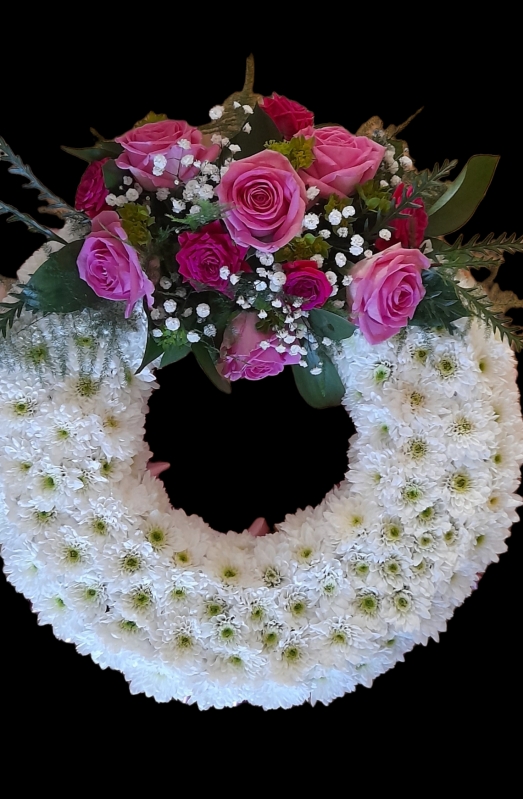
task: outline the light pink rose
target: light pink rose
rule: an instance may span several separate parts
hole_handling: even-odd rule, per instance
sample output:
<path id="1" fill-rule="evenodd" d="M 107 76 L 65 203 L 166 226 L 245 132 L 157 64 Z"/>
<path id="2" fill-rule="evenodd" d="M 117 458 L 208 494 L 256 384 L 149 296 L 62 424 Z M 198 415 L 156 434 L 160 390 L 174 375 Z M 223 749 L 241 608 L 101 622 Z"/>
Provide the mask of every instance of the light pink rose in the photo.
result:
<path id="1" fill-rule="evenodd" d="M 254 155 L 232 163 L 216 189 L 220 202 L 231 205 L 231 210 L 226 214 L 225 222 L 232 238 L 237 244 L 248 247 L 252 246 L 261 251 L 273 252 L 284 246 L 301 231 L 307 201 L 305 185 L 286 157 L 280 153 L 268 150 L 264 150 Z"/>
<path id="2" fill-rule="evenodd" d="M 80 276 L 98 296 L 115 301 L 126 301 L 125 318 L 129 317 L 134 306 L 139 299 L 146 297 L 150 308 L 153 303 L 154 284 L 143 271 L 136 250 L 127 243 L 127 235 L 121 224 L 118 214 L 113 211 L 104 211 L 92 220 L 92 231 L 86 238 L 78 257 L 77 264 Z"/>
<path id="3" fill-rule="evenodd" d="M 403 248 L 399 243 L 382 252 L 359 262 L 352 271 L 353 280 L 348 289 L 348 299 L 352 306 L 353 321 L 359 326 L 365 339 L 372 344 L 377 344 L 391 337 L 401 330 L 413 316 L 417 306 L 425 294 L 425 289 L 422 284 L 421 271 L 430 268 L 431 263 L 419 250 Z"/>
<path id="4" fill-rule="evenodd" d="M 306 127 L 298 132 L 296 136 L 314 137 L 315 141 L 312 151 L 315 159 L 309 168 L 298 171 L 307 186 L 315 186 L 319 189 L 321 197 L 327 197 L 333 193 L 339 196 L 348 196 L 353 193 L 357 184 L 361 184 L 374 177 L 383 158 L 385 147 L 364 136 L 355 136 L 341 126 L 328 126 L 321 128 Z"/>
<path id="5" fill-rule="evenodd" d="M 198 173 L 199 169 L 191 164 L 183 165 L 180 161 L 187 156 L 192 156 L 194 160 L 202 160 L 214 161 L 221 149 L 218 145 L 207 147 L 202 144 L 202 132 L 183 121 L 173 120 L 165 120 L 143 125 L 128 132 L 115 140 L 124 147 L 124 152 L 117 158 L 116 164 L 119 168 L 129 170 L 141 186 L 150 191 L 160 188 L 173 188 L 176 180 L 186 183 Z M 167 160 L 162 174 L 154 174 L 158 169 L 154 161 L 155 156 L 162 156 Z M 179 145 L 181 139 L 190 145 L 186 149 Z"/>
<path id="6" fill-rule="evenodd" d="M 273 334 L 263 332 L 255 328 L 258 321 L 256 313 L 243 312 L 236 316 L 225 331 L 220 353 L 220 359 L 217 364 L 217 369 L 222 376 L 232 381 L 244 378 L 251 380 L 257 380 L 280 373 L 286 365 L 297 364 L 301 358 L 299 354 L 295 356 L 291 355 L 289 351 L 278 353 L 275 348 L 282 342 Z M 261 346 L 262 342 L 266 342 L 270 345 L 265 349 Z"/>

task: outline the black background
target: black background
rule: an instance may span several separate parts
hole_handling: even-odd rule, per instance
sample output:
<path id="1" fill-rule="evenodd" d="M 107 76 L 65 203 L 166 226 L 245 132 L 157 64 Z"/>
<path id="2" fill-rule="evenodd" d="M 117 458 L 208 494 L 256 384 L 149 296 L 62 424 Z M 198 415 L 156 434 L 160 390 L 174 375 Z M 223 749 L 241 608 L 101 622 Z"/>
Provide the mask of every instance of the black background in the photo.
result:
<path id="1" fill-rule="evenodd" d="M 30 85 L 5 83 L 0 100 L 0 131 L 46 185 L 71 202 L 84 165 L 59 149 L 59 145 L 88 146 L 91 125 L 108 138 L 123 133 L 151 109 L 199 125 L 207 120 L 207 110 L 243 84 L 244 59 L 253 48 L 256 59 L 256 90 L 265 95 L 275 91 L 302 102 L 315 112 L 317 122 L 338 122 L 353 131 L 375 113 L 387 123 L 400 123 L 423 104 L 425 109 L 403 134 L 420 169 L 447 158 L 458 158 L 461 166 L 474 153 L 496 153 L 502 156 L 491 190 L 464 233 L 523 232 L 521 133 L 513 115 L 515 78 L 504 60 L 479 57 L 445 58 L 446 43 L 431 68 L 429 55 L 409 44 L 392 59 L 377 48 L 355 49 L 340 41 L 324 54 L 310 38 L 304 43 L 274 41 L 262 47 L 221 47 L 219 60 L 201 58 L 213 45 L 202 36 L 194 47 L 155 43 L 147 59 L 134 58 L 144 43 L 131 45 L 123 36 L 117 47 L 100 41 L 95 67 L 84 53 L 61 55 L 61 64 L 53 76 L 53 57 L 19 54 L 19 64 L 31 78 Z M 75 729 L 86 719 L 99 719 L 101 726 L 122 721 L 136 731 L 195 729 L 223 740 L 234 730 L 246 732 L 253 747 L 273 735 L 318 735 L 340 724 L 364 750 L 378 744 L 380 725 L 391 732 L 381 741 L 394 757 L 406 747 L 431 760 L 437 751 L 425 752 L 412 735 L 425 720 L 441 726 L 440 751 L 453 748 L 460 726 L 467 734 L 511 740 L 510 716 L 519 702 L 520 571 L 523 564 L 521 528 L 518 524 L 499 563 L 489 567 L 476 592 L 459 608 L 439 642 L 416 648 L 402 664 L 377 679 L 371 690 L 361 688 L 326 708 L 321 705 L 268 713 L 246 705 L 205 714 L 176 702 L 161 706 L 142 695 L 132 698 L 121 674 L 102 670 L 67 644 L 55 640 L 49 626 L 39 628 L 27 602 L 1 577 L 0 590 L 2 684 L 7 693 L 3 718 L 6 725 L 57 716 Z M 300 400 L 290 373 L 256 383 L 240 381 L 229 398 L 220 394 L 207 382 L 191 357 L 159 374 L 162 389 L 152 398 L 146 433 L 156 457 L 177 465 L 164 476 L 172 502 L 200 515 L 218 530 L 243 530 L 259 514 L 275 523 L 299 507 L 317 503 L 346 470 L 346 442 L 353 426 L 343 410 L 312 411 Z M 10 276 L 41 242 L 18 225 L 8 225 L 0 218 L 0 272 Z M 0 194 L 3 199 L 34 214 L 37 200 L 1 167 Z M 515 288 L 523 257 L 513 256 L 501 273 L 502 288 Z M 395 69 L 394 83 L 386 69 Z M 401 736 L 408 727 L 408 744 Z"/>

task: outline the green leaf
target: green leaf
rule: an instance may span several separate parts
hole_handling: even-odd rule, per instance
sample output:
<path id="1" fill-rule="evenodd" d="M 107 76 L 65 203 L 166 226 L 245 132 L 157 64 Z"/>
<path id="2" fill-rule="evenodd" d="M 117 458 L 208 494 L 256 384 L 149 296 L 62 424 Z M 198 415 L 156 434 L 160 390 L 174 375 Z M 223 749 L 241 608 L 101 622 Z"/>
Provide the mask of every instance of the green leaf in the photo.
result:
<path id="1" fill-rule="evenodd" d="M 148 335 L 146 346 L 142 361 L 136 373 L 138 374 L 149 364 L 157 358 L 161 356 L 163 352 L 162 347 L 156 342 L 155 338 L 150 335 Z"/>
<path id="2" fill-rule="evenodd" d="M 104 301 L 94 293 L 85 281 L 80 278 L 77 265 L 77 259 L 84 242 L 81 240 L 70 243 L 51 255 L 35 272 L 23 289 L 23 294 L 28 306 L 43 313 L 70 313 L 87 307 L 96 308 L 103 306 Z"/>
<path id="3" fill-rule="evenodd" d="M 426 236 L 433 237 L 446 235 L 459 229 L 468 222 L 476 210 L 487 191 L 491 182 L 499 160 L 499 156 L 487 155 L 477 155 L 471 157 L 460 174 L 447 190 L 429 209 L 429 222 L 426 232 Z"/>
<path id="4" fill-rule="evenodd" d="M 102 166 L 105 186 L 111 192 L 117 191 L 122 184 L 123 177 L 128 173 L 118 168 L 114 160 L 109 160 Z"/>
<path id="5" fill-rule="evenodd" d="M 451 323 L 456 320 L 470 315 L 470 311 L 463 305 L 458 296 L 453 282 L 445 281 L 435 267 L 422 272 L 422 279 L 426 292 L 424 297 L 417 307 L 410 324 L 420 326 L 432 328 L 443 327 L 452 332 L 454 329 Z"/>
<path id="6" fill-rule="evenodd" d="M 188 355 L 191 350 L 190 346 L 186 345 L 182 345 L 180 346 L 173 346 L 167 349 L 164 354 L 160 364 L 160 369 L 171 364 L 175 363 Z"/>
<path id="7" fill-rule="evenodd" d="M 93 147 L 81 148 L 71 148 L 63 145 L 62 148 L 65 152 L 89 163 L 107 158 L 117 158 L 123 151 L 122 146 L 116 142 L 108 141 L 98 141 Z"/>
<path id="8" fill-rule="evenodd" d="M 334 365 L 327 356 L 323 356 L 323 369 L 321 375 L 312 375 L 309 369 L 296 365 L 292 367 L 297 388 L 304 400 L 314 408 L 321 409 L 340 405 L 345 393 L 345 389 Z"/>
<path id="9" fill-rule="evenodd" d="M 272 119 L 257 105 L 254 109 L 254 113 L 248 117 L 247 121 L 251 127 L 251 132 L 247 133 L 243 129 L 231 139 L 231 144 L 238 144 L 241 148 L 240 152 L 235 154 L 235 160 L 239 160 L 255 154 L 263 150 L 265 143 L 271 140 L 276 141 L 282 141 L 282 136 Z"/>
<path id="10" fill-rule="evenodd" d="M 314 309 L 309 312 L 309 320 L 312 328 L 317 335 L 323 337 L 327 337 L 334 341 L 339 341 L 351 337 L 355 331 L 355 326 L 342 316 L 325 310 L 318 309 Z"/>
<path id="11" fill-rule="evenodd" d="M 192 345 L 192 350 L 199 365 L 216 388 L 225 393 L 230 394 L 231 392 L 231 388 L 230 381 L 225 379 L 217 372 L 215 364 L 207 348 L 200 342 L 199 342 Z"/>

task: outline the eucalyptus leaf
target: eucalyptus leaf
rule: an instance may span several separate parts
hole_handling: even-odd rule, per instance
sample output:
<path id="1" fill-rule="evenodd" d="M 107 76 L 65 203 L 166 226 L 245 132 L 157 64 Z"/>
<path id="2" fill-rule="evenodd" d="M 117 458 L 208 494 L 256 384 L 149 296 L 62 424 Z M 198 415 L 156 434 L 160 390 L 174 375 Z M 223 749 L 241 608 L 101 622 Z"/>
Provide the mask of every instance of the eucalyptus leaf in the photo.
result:
<path id="1" fill-rule="evenodd" d="M 89 163 L 101 160 L 105 158 L 117 158 L 123 151 L 122 146 L 116 142 L 108 141 L 99 141 L 94 146 L 85 148 L 73 148 L 65 146 L 61 148 L 65 152 Z"/>
<path id="2" fill-rule="evenodd" d="M 49 257 L 30 278 L 23 291 L 29 306 L 39 310 L 43 313 L 69 313 L 86 308 L 99 308 L 106 302 L 96 295 L 84 280 L 79 275 L 77 264 L 77 259 L 84 242 L 80 240 L 69 243 Z"/>
<path id="3" fill-rule="evenodd" d="M 169 365 L 177 362 L 185 357 L 189 354 L 191 350 L 190 346 L 186 345 L 180 346 L 173 346 L 167 349 L 164 354 L 161 361 L 160 366 L 162 368 Z"/>
<path id="4" fill-rule="evenodd" d="M 327 356 L 323 356 L 323 367 L 321 375 L 312 375 L 309 369 L 296 365 L 292 367 L 296 385 L 300 394 L 307 403 L 314 408 L 321 409 L 340 405 L 345 393 L 345 389 L 334 365 Z"/>
<path id="5" fill-rule="evenodd" d="M 429 222 L 425 235 L 432 237 L 447 235 L 459 229 L 468 222 L 473 215 L 486 193 L 491 182 L 499 160 L 499 156 L 489 155 L 476 155 L 470 158 L 460 174 L 447 190 L 428 210 Z"/>
<path id="6" fill-rule="evenodd" d="M 339 341 L 351 337 L 356 329 L 354 325 L 342 316 L 322 309 L 312 309 L 309 313 L 309 321 L 313 330 L 317 336 L 326 337 L 334 341 Z"/>
<path id="7" fill-rule="evenodd" d="M 200 342 L 199 342 L 192 345 L 192 350 L 198 363 L 204 372 L 216 388 L 225 393 L 230 394 L 231 392 L 231 386 L 230 381 L 225 379 L 217 372 L 215 364 L 207 348 Z"/>
<path id="8" fill-rule="evenodd" d="M 138 374 L 149 364 L 157 358 L 161 356 L 164 350 L 150 334 L 148 337 L 146 346 L 142 361 L 136 373 Z"/>

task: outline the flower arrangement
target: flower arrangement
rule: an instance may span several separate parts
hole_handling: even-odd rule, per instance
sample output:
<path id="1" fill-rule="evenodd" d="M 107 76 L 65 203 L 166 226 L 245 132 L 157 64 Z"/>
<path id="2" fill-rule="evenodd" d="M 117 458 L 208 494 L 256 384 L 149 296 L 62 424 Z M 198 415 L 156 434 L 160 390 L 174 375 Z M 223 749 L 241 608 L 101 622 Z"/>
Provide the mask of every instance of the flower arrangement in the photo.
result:
<path id="1" fill-rule="evenodd" d="M 59 234 L 2 202 L 0 209 L 62 246 L 26 285 L 15 288 L 0 320 L 3 335 L 21 309 L 60 314 L 118 303 L 125 319 L 142 306 L 148 317 L 148 339 L 141 368 L 159 357 L 162 367 L 193 353 L 216 387 L 229 393 L 232 380 L 261 379 L 292 365 L 299 391 L 315 408 L 339 404 L 344 390 L 334 365 L 337 345 L 359 328 L 371 345 L 384 341 L 410 326 L 451 330 L 456 319 L 477 316 L 519 349 L 522 335 L 471 276 L 471 268 L 498 269 L 505 252 L 522 251 L 523 241 L 513 236 L 447 243 L 443 236 L 465 224 L 488 188 L 497 164 L 496 156 L 474 156 L 453 183 L 444 182 L 456 162 L 418 173 L 405 143 L 396 137 L 401 128 L 384 128 L 375 118 L 354 135 L 338 125 L 314 126 L 314 114 L 298 103 L 276 94 L 263 98 L 252 92 L 252 64 L 249 60 L 245 88 L 210 110 L 211 122 L 199 128 L 152 113 L 111 142 L 99 136 L 93 147 L 65 150 L 89 162 L 77 192 L 74 210 L 43 187 L 1 138 L 1 158 L 10 163 L 10 171 L 26 177 L 47 204 L 45 210 L 71 222 L 75 240 L 65 243 Z"/>
<path id="2" fill-rule="evenodd" d="M 152 114 L 123 136 L 74 153 L 89 161 L 72 208 L 46 189 L 1 138 L 0 157 L 37 192 L 48 211 L 66 220 L 62 229 L 48 228 L 3 202 L 0 209 L 50 240 L 27 263 L 0 307 L 0 541 L 7 577 L 31 601 L 40 621 L 100 664 L 123 671 L 133 692 L 219 707 L 246 701 L 268 708 L 331 700 L 360 684 L 367 685 L 417 644 L 438 636 L 455 609 L 475 587 L 478 575 L 505 550 L 505 539 L 516 516 L 523 438 L 512 348 L 521 348 L 521 334 L 470 271 L 480 265 L 495 274 L 505 253 L 523 250 L 523 240 L 514 236 L 447 242 L 444 236 L 465 224 L 488 187 L 498 160 L 492 156 L 474 156 L 452 184 L 445 181 L 453 163 L 418 173 L 398 127 L 385 129 L 375 117 L 354 135 L 337 126 L 315 126 L 312 112 L 285 97 L 254 95 L 250 61 L 245 88 L 209 112 L 211 121 L 200 128 Z M 317 409 L 342 402 L 356 424 L 346 478 L 316 507 L 289 514 L 270 536 L 260 524 L 243 533 L 218 534 L 201 519 L 172 508 L 143 439 L 145 414 L 157 366 L 174 363 L 192 352 L 216 388 L 227 391 L 237 378 L 258 380 L 291 366 L 301 395 Z"/>

